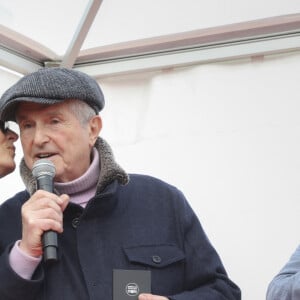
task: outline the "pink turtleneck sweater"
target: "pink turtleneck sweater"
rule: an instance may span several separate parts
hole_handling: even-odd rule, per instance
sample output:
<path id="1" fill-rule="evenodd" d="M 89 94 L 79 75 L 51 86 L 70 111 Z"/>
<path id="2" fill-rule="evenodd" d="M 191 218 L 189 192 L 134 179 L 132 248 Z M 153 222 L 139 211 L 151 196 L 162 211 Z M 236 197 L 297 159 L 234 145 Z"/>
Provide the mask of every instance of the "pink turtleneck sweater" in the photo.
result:
<path id="1" fill-rule="evenodd" d="M 56 190 L 61 194 L 68 194 L 70 197 L 70 202 L 80 205 L 83 207 L 85 207 L 90 199 L 95 195 L 96 191 L 97 182 L 99 178 L 100 172 L 99 163 L 99 155 L 95 148 L 93 150 L 93 160 L 89 168 L 82 176 L 78 178 L 73 181 L 66 183 L 55 183 L 54 185 Z M 10 253 L 9 260 L 11 266 L 14 271 L 20 276 L 25 279 L 30 280 L 35 270 L 43 257 L 38 257 L 38 258 L 30 256 L 23 252 L 19 247 L 19 241 L 17 241 L 12 249 Z"/>

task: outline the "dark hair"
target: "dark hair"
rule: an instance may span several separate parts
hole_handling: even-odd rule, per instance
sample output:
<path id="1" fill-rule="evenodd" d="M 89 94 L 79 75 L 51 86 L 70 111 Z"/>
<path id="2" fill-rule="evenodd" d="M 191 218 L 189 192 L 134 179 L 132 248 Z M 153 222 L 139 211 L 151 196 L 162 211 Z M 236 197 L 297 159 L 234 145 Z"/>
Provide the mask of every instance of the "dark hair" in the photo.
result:
<path id="1" fill-rule="evenodd" d="M 9 130 L 8 123 L 9 122 L 0 121 L 0 129 L 3 134 L 4 134 Z"/>

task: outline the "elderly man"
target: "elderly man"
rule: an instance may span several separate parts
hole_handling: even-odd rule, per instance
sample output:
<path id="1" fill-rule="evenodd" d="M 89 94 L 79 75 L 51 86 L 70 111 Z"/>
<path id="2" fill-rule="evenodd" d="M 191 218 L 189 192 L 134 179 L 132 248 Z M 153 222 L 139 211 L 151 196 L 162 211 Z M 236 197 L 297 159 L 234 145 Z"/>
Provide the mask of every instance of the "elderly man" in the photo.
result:
<path id="1" fill-rule="evenodd" d="M 137 281 L 146 274 L 150 275 L 151 284 L 148 290 L 130 283 L 127 287 L 127 297 L 140 300 L 187 299 L 241 299 L 240 290 L 228 277 L 219 257 L 207 238 L 196 216 L 182 193 L 174 187 L 155 178 L 147 176 L 128 174 L 116 163 L 109 145 L 99 135 L 102 124 L 99 113 L 104 106 L 104 98 L 98 83 L 84 73 L 63 68 L 45 68 L 24 77 L 2 95 L 0 107 L 0 117 L 3 121 L 12 120 L 19 125 L 24 158 L 21 162 L 20 170 L 26 189 L 5 202 L 0 209 L 0 299 L 32 300 L 37 299 L 65 300 L 104 299 L 119 299 L 115 290 L 118 285 L 116 271 L 129 271 L 136 276 Z M 32 171 L 34 164 L 41 159 L 48 159 L 55 165 L 54 192 L 38 189 Z M 58 260 L 50 263 L 43 259 L 43 246 L 42 237 L 50 230 L 58 233 Z"/>

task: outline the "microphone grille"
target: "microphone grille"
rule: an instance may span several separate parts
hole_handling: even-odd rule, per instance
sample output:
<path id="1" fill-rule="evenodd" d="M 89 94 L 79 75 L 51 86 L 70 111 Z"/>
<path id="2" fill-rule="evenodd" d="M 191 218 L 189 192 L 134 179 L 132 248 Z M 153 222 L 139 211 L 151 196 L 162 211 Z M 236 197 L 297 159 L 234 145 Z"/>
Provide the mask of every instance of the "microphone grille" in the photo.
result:
<path id="1" fill-rule="evenodd" d="M 52 179 L 55 175 L 55 167 L 53 163 L 53 162 L 48 159 L 38 159 L 34 164 L 32 169 L 32 173 L 35 178 L 39 178 L 41 176 L 47 175 L 52 177 Z"/>

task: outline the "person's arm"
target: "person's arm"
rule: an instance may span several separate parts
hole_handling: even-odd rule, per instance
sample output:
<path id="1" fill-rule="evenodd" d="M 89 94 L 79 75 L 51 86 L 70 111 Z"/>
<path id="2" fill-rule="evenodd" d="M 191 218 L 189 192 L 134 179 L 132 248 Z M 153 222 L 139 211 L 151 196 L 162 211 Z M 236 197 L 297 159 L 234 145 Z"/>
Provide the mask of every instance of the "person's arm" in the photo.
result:
<path id="1" fill-rule="evenodd" d="M 293 254 L 288 262 L 274 278 L 270 283 L 268 287 L 266 300 L 296 300 L 300 299 L 300 244 Z"/>
<path id="2" fill-rule="evenodd" d="M 149 294 L 143 294 L 145 293 L 141 294 L 140 294 L 138 298 L 138 300 L 168 300 L 168 298 L 161 296 Z"/>
<path id="3" fill-rule="evenodd" d="M 18 275 L 13 269 L 10 264 L 10 253 L 16 242 L 21 236 L 22 221 L 21 220 L 21 209 L 22 205 L 28 198 L 28 193 L 24 191 L 19 193 L 14 197 L 4 202 L 0 206 L 0 299 L 13 300 L 35 300 L 43 282 L 43 274 L 41 268 L 36 269 L 34 276 L 32 280 L 27 280 Z"/>
<path id="4" fill-rule="evenodd" d="M 42 247 L 42 234 L 48 230 L 53 230 L 59 232 L 63 232 L 62 223 L 62 213 L 68 203 L 69 199 L 67 195 L 58 196 L 54 194 L 43 191 L 38 191 L 20 207 L 8 203 L 4 208 L 1 208 L 0 219 L 2 215 L 5 220 L 1 226 L 9 228 L 9 224 L 14 225 L 12 222 L 16 217 L 16 223 L 20 215 L 21 210 L 22 237 L 17 246 L 7 244 L 7 240 L 13 240 L 13 237 L 9 234 L 10 230 L 1 230 L 0 241 L 0 299 L 15 300 L 35 300 L 42 286 L 44 278 L 44 274 L 41 267 L 36 267 L 38 264 L 43 252 Z M 22 265 L 16 266 L 16 260 L 21 259 Z"/>
<path id="5" fill-rule="evenodd" d="M 42 257 L 32 257 L 23 252 L 19 247 L 19 245 L 20 241 L 17 241 L 14 245 L 9 255 L 9 263 L 12 268 L 14 271 L 16 273 L 23 278 L 29 280 L 31 279 L 33 274 L 41 261 Z"/>
<path id="6" fill-rule="evenodd" d="M 185 255 L 183 279 L 183 287 L 182 291 L 176 294 L 168 295 L 143 295 L 145 300 L 161 300 L 165 299 L 176 300 L 197 300 L 201 299 L 210 300 L 241 300 L 241 292 L 238 286 L 233 282 L 229 278 L 218 254 L 207 237 L 196 215 L 186 200 L 182 193 L 178 193 L 178 198 L 177 205 L 172 213 L 172 218 L 177 220 L 176 222 L 180 228 L 181 235 L 177 237 L 182 241 L 182 248 Z"/>
<path id="7" fill-rule="evenodd" d="M 7 247 L 5 251 L 0 255 L 0 267 L 0 299 L 11 300 L 35 300 L 40 289 L 42 285 L 44 276 L 42 271 L 43 270 L 39 269 L 35 272 L 34 277 L 30 280 L 25 279 L 20 276 L 14 271 L 10 265 L 9 260 L 9 256 L 12 245 Z"/>
<path id="8" fill-rule="evenodd" d="M 186 262 L 185 283 L 186 287 L 185 291 L 177 295 L 171 295 L 168 297 L 172 300 L 182 300 L 186 299 L 193 300 L 203 299 L 208 300 L 241 300 L 241 292 L 238 286 L 230 280 L 228 276 L 221 260 L 217 252 L 210 242 L 200 223 L 198 218 L 186 200 L 184 198 L 182 210 L 184 242 L 184 249 L 186 257 Z"/>

